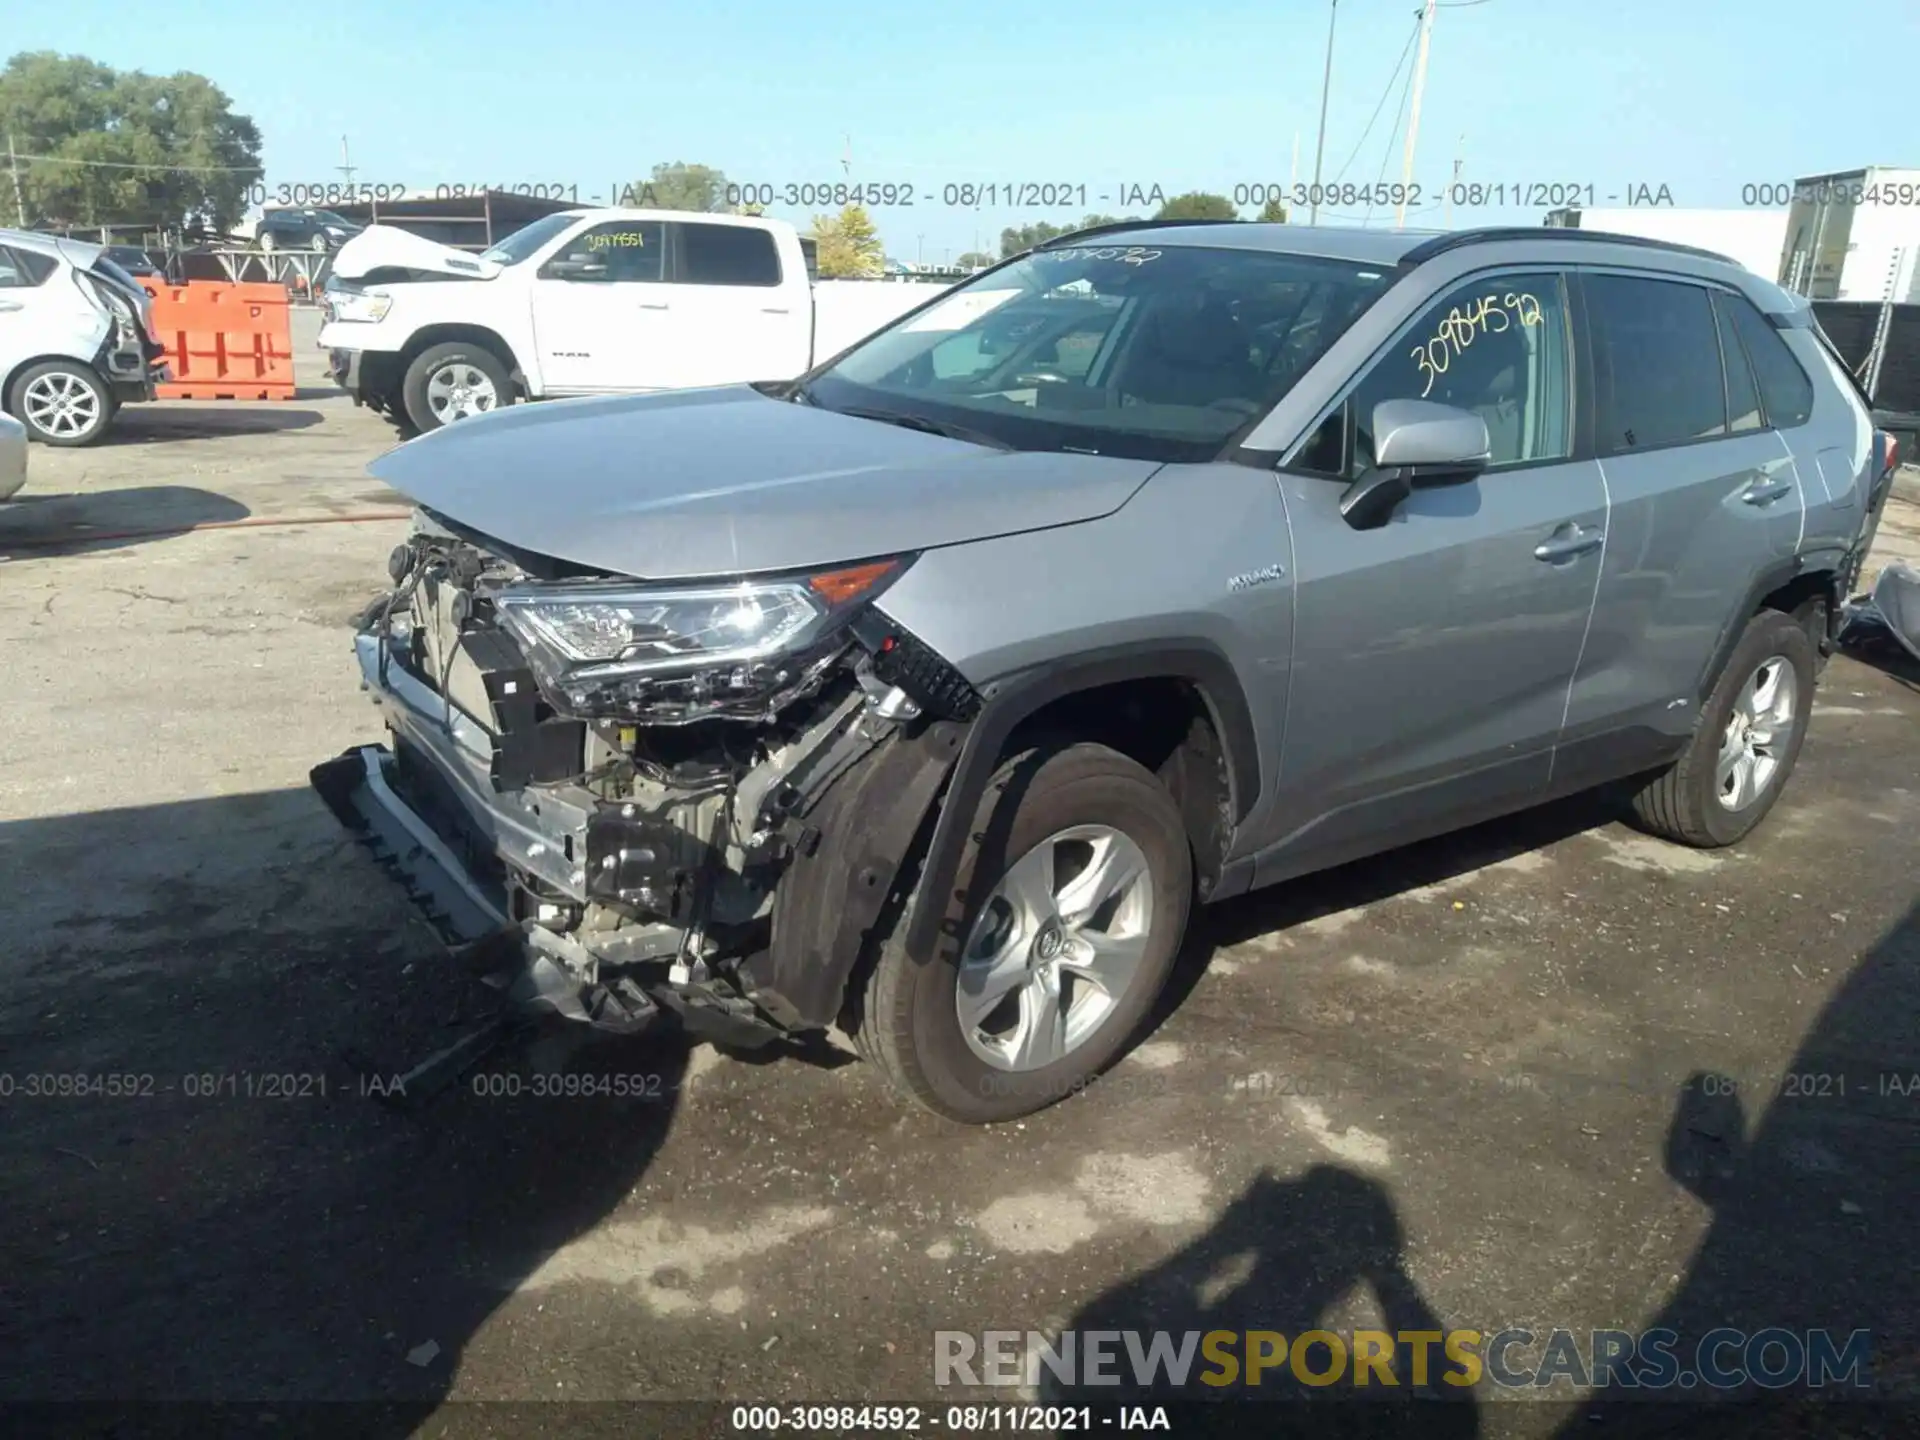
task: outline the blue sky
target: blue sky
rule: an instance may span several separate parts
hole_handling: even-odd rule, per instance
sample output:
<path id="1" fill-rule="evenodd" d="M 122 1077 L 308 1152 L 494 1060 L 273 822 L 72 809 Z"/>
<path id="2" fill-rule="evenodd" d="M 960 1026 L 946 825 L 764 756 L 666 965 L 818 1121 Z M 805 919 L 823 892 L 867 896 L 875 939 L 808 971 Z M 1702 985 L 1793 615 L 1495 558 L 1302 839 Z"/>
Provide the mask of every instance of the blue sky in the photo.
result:
<path id="1" fill-rule="evenodd" d="M 1002 225 L 1120 209 L 1119 186 L 1158 184 L 1167 193 L 1289 180 L 1296 134 L 1302 183 L 1311 178 L 1329 8 L 1326 0 L 1152 4 L 1131 0 L 986 1 L 942 6 L 754 3 L 665 6 L 333 0 L 323 6 L 198 3 L 167 7 L 94 3 L 13 6 L 0 47 L 76 52 L 118 67 L 207 73 L 262 127 L 268 183 L 337 181 L 343 133 L 363 183 L 568 183 L 586 200 L 666 159 L 714 164 L 738 180 L 779 184 L 841 181 L 851 136 L 851 179 L 915 186 L 916 204 L 873 211 L 890 253 L 909 260 L 993 245 Z M 1911 0 L 1854 0 L 1824 8 L 1777 0 L 1452 0 L 1437 12 L 1413 179 L 1431 193 L 1450 179 L 1457 152 L 1468 182 L 1595 187 L 1595 200 L 1664 184 L 1680 206 L 1738 206 L 1742 185 L 1870 164 L 1920 166 L 1920 140 L 1894 57 L 1920 53 L 1920 5 Z M 1349 165 L 1414 25 L 1417 0 L 1339 0 L 1324 177 L 1367 184 L 1401 179 L 1398 84 Z M 944 187 L 966 182 L 1074 186 L 1075 203 L 1052 210 L 945 206 Z M 1537 223 L 1541 212 L 1511 205 L 1454 212 L 1453 222 Z M 776 204 L 772 211 L 805 224 L 808 212 Z M 1431 205 L 1408 223 L 1441 223 Z"/>

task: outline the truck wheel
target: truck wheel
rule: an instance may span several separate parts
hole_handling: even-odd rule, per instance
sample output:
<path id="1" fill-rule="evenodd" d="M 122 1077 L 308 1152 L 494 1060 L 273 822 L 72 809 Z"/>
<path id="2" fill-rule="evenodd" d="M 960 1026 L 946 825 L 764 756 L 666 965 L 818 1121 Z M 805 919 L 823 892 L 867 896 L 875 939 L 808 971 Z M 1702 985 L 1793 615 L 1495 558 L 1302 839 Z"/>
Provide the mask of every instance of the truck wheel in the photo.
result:
<path id="1" fill-rule="evenodd" d="M 73 361 L 52 361 L 34 365 L 22 373 L 13 385 L 10 409 L 26 428 L 30 437 L 53 446 L 76 447 L 94 444 L 106 433 L 117 407 L 112 393 L 90 366 Z"/>
<path id="2" fill-rule="evenodd" d="M 1677 761 L 1633 798 L 1635 813 L 1648 830 L 1697 849 L 1731 845 L 1752 830 L 1772 808 L 1796 763 L 1811 712 L 1815 677 L 1815 651 L 1804 624 L 1793 616 L 1767 609 L 1751 619 L 1702 711 L 1694 736 Z"/>
<path id="3" fill-rule="evenodd" d="M 489 349 L 471 342 L 457 341 L 430 346 L 414 359 L 408 367 L 402 385 L 402 400 L 409 419 L 421 433 L 512 403 L 511 381 L 506 367 Z"/>
<path id="4" fill-rule="evenodd" d="M 895 1090 L 947 1118 L 980 1125 L 1035 1112 L 1087 1085 L 1122 1051 L 1161 992 L 1186 928 L 1193 886 L 1190 848 L 1180 813 L 1164 786 L 1142 765 L 1102 745 L 1077 743 L 1029 750 L 999 767 L 974 817 L 937 953 L 924 965 L 907 958 L 896 934 L 884 943 L 861 996 L 854 1039 Z"/>

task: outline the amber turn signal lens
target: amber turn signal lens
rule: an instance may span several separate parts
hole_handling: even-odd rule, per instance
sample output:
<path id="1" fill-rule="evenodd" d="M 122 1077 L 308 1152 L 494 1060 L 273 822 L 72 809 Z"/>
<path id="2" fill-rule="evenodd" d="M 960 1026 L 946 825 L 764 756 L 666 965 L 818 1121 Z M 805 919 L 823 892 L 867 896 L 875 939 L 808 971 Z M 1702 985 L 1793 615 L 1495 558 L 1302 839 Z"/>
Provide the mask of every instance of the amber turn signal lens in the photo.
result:
<path id="1" fill-rule="evenodd" d="M 831 605 L 837 607 L 858 598 L 896 570 L 898 561 L 887 560 L 816 574 L 807 580 L 808 587 Z"/>

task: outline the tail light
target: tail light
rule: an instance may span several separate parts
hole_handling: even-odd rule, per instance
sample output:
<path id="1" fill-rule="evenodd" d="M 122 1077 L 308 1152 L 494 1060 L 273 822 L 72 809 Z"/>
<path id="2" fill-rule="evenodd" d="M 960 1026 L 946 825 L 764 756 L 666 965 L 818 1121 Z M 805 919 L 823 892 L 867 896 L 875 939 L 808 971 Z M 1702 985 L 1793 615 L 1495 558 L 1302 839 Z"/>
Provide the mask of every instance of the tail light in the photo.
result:
<path id="1" fill-rule="evenodd" d="M 1875 430 L 1874 437 L 1877 449 L 1878 464 L 1875 473 L 1876 481 L 1893 471 L 1899 462 L 1898 442 L 1895 436 L 1887 431 Z"/>

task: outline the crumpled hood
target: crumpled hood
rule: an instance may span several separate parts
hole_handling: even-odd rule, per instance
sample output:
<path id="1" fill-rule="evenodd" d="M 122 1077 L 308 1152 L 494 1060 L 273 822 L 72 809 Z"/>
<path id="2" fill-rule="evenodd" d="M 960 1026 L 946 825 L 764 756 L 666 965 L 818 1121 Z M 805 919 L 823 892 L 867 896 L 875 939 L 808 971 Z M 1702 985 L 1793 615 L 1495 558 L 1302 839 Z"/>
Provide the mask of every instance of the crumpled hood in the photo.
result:
<path id="1" fill-rule="evenodd" d="M 821 566 L 1091 520 L 1114 512 L 1159 468 L 1157 462 L 1049 452 L 1007 452 L 771 398 L 745 385 L 516 406 L 431 431 L 390 451 L 367 468 L 372 476 L 452 521 L 511 546 L 599 570 L 650 579 L 719 576 Z"/>
<path id="2" fill-rule="evenodd" d="M 332 274 L 349 281 L 386 267 L 440 272 L 452 277 L 491 279 L 504 268 L 498 263 L 391 226 L 373 225 L 359 232 L 340 247 L 335 256 Z"/>

